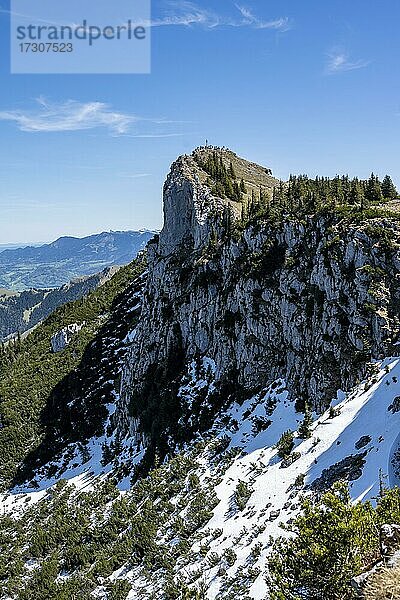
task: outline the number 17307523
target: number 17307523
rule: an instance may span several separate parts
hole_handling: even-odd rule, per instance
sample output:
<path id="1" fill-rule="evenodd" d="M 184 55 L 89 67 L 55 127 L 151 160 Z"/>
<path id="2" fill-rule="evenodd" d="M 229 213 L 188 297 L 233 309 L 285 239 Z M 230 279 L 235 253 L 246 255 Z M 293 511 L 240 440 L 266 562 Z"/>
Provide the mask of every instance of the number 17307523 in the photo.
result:
<path id="1" fill-rule="evenodd" d="M 68 53 L 73 52 L 73 43 L 32 43 L 24 42 L 19 44 L 19 48 L 21 53 L 30 53 L 28 52 L 37 53 L 51 53 L 49 52 L 58 53 Z"/>

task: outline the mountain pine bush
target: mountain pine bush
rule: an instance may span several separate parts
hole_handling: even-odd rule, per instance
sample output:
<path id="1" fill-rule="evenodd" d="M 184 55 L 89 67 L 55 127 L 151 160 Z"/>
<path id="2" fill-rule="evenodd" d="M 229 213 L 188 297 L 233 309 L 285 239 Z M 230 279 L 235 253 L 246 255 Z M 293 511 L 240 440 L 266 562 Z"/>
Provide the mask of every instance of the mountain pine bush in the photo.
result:
<path id="1" fill-rule="evenodd" d="M 294 447 L 294 433 L 289 430 L 283 433 L 281 437 L 277 443 L 276 447 L 278 451 L 278 456 L 283 459 L 288 457 L 291 453 Z"/>
<path id="2" fill-rule="evenodd" d="M 319 500 L 306 499 L 303 503 L 302 512 L 287 529 L 293 536 L 289 538 L 280 538 L 275 542 L 272 554 L 269 558 L 267 580 L 270 590 L 271 600 L 354 600 L 357 596 L 350 584 L 352 577 L 361 573 L 379 557 L 379 534 L 380 526 L 385 523 L 400 523 L 400 489 L 384 490 L 375 509 L 369 502 L 353 504 L 346 484 L 339 483 Z M 381 596 L 372 596 L 370 600 L 377 600 Z"/>

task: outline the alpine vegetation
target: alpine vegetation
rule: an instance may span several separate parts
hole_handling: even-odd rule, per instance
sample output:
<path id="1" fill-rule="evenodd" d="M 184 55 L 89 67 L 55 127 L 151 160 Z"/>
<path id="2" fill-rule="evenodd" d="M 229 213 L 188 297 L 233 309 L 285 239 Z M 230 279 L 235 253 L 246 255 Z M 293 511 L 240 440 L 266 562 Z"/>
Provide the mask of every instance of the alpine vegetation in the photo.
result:
<path id="1" fill-rule="evenodd" d="M 27 335 L 2 346 L 0 380 L 0 482 L 2 487 L 0 598 L 16 600 L 85 599 L 344 600 L 398 597 L 397 573 L 400 566 L 400 338 L 400 224 L 398 195 L 390 177 L 362 179 L 293 176 L 286 182 L 275 179 L 270 169 L 244 160 L 230 150 L 205 146 L 176 159 L 164 185 L 164 226 L 138 257 L 79 299 L 59 307 Z"/>

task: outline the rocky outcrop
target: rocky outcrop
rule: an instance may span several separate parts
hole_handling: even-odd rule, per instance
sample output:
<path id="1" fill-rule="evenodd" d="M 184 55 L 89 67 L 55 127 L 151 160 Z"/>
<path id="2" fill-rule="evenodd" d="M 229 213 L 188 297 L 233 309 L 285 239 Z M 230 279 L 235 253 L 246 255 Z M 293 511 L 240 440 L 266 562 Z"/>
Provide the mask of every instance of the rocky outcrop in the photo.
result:
<path id="1" fill-rule="evenodd" d="M 337 463 L 324 470 L 319 478 L 314 481 L 310 487 L 314 491 L 321 493 L 331 489 L 334 484 L 339 481 L 354 481 L 358 479 L 362 476 L 366 453 L 361 453 L 349 456 Z"/>
<path id="2" fill-rule="evenodd" d="M 400 526 L 396 524 L 386 524 L 381 527 L 380 534 L 380 542 L 381 554 L 385 559 L 389 559 L 393 558 L 396 554 L 400 552 Z M 400 555 L 398 558 L 400 559 Z"/>
<path id="3" fill-rule="evenodd" d="M 65 349 L 69 345 L 73 338 L 82 328 L 83 324 L 80 325 L 75 323 L 67 326 L 62 329 L 51 337 L 51 343 L 52 351 L 55 353 L 59 352 Z"/>
<path id="4" fill-rule="evenodd" d="M 357 576 L 352 579 L 351 584 L 360 599 L 367 600 L 378 600 L 378 598 L 398 598 L 395 588 L 400 591 L 398 575 L 400 574 L 400 527 L 395 524 L 383 524 L 380 530 L 380 547 L 381 559 L 377 561 L 370 569 Z"/>
<path id="5" fill-rule="evenodd" d="M 172 167 L 164 188 L 164 229 L 148 248 L 148 274 L 141 317 L 124 371 L 119 416 L 120 428 L 138 433 L 140 439 L 165 433 L 166 446 L 207 425 L 222 404 L 251 394 L 279 377 L 284 377 L 300 406 L 306 402 L 318 411 L 326 408 L 339 389 L 348 389 L 364 376 L 371 360 L 388 354 L 396 342 L 399 322 L 398 252 L 387 241 L 387 231 L 394 242 L 400 238 L 398 223 L 387 219 L 353 222 L 321 215 L 308 217 L 303 220 L 285 218 L 273 224 L 264 221 L 249 225 L 243 232 L 235 225 L 240 217 L 240 205 L 213 196 L 207 184 L 207 177 L 193 156 L 180 158 Z M 207 356 L 215 363 L 213 393 L 190 410 L 191 428 L 184 426 L 178 431 L 177 423 L 187 423 L 190 409 L 176 395 L 190 363 Z M 240 159 L 231 153 L 221 152 L 223 162 L 234 161 L 235 171 L 245 173 L 248 188 L 263 175 L 263 183 L 270 192 L 276 182 L 265 170 Z"/>

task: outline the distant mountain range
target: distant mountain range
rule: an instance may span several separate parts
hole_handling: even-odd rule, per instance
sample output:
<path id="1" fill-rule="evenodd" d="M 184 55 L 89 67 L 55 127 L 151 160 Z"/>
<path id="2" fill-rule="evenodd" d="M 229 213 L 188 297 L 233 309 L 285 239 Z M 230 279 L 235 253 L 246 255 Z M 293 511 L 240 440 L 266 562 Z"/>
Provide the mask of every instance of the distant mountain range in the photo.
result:
<path id="1" fill-rule="evenodd" d="M 97 234 L 82 238 L 68 237 L 62 237 L 51 243 L 37 247 L 13 248 L 0 251 L 0 288 L 15 291 L 21 291 L 32 288 L 39 289 L 58 288 L 75 278 L 95 274 L 110 266 L 128 264 L 156 233 L 155 231 L 141 230 L 143 231 L 113 231 Z"/>
<path id="2" fill-rule="evenodd" d="M 47 242 L 41 242 L 39 243 L 16 243 L 4 244 L 0 244 L 0 253 L 8 249 L 18 249 L 23 248 L 29 246 L 34 247 L 38 247 L 43 245 Z"/>

